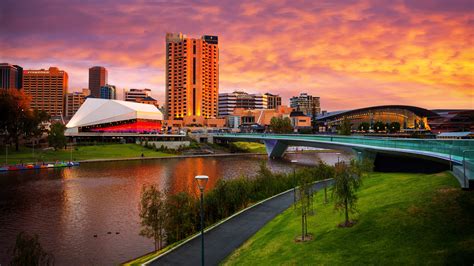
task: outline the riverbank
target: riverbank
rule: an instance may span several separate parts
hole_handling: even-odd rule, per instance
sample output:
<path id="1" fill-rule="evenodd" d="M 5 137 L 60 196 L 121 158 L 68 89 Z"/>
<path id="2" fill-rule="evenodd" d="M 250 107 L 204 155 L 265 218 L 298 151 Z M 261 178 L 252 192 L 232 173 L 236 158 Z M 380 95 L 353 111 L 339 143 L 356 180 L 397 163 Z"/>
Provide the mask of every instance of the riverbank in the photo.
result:
<path id="1" fill-rule="evenodd" d="M 301 230 L 301 218 L 297 211 L 290 208 L 267 224 L 229 257 L 223 264 L 228 265 L 245 265 L 249 264 L 268 265 L 295 264 L 453 264 L 472 264 L 474 257 L 474 216 L 474 193 L 460 189 L 454 177 L 447 172 L 436 174 L 375 173 L 365 180 L 358 194 L 359 199 L 358 208 L 360 212 L 354 217 L 359 221 L 351 228 L 337 228 L 344 216 L 334 210 L 333 203 L 323 204 L 323 193 L 318 193 L 314 199 L 316 215 L 308 217 L 308 232 L 313 235 L 313 240 L 305 243 L 296 243 L 295 238 Z"/>
<path id="2" fill-rule="evenodd" d="M 294 198 L 294 190 L 290 189 L 260 201 L 212 225 L 205 229 L 206 249 L 211 251 L 206 252 L 206 263 L 212 265 L 217 265 L 235 249 L 237 248 L 275 216 L 291 206 Z M 175 264 L 180 265 L 198 265 L 201 259 L 199 251 L 200 249 L 200 233 L 197 233 L 192 236 L 171 245 L 161 250 L 147 254 L 139 258 L 124 263 L 125 266 L 138 265 L 171 265 Z M 314 182 L 313 187 L 314 191 L 318 191 L 329 185 L 333 180 L 323 180 Z"/>
<path id="3" fill-rule="evenodd" d="M 20 151 L 8 150 L 7 158 L 5 158 L 5 152 L 3 158 L 3 162 L 7 161 L 10 164 L 30 163 L 41 162 L 70 161 L 81 161 L 93 159 L 114 159 L 132 157 L 141 157 L 142 152 L 145 157 L 151 156 L 156 157 L 162 157 L 173 156 L 173 154 L 166 153 L 145 148 L 135 144 L 105 144 L 103 145 L 77 146 L 72 150 L 60 150 L 56 151 L 52 150 L 47 150 L 33 149 L 26 147 L 20 147 Z"/>
<path id="4" fill-rule="evenodd" d="M 86 146 L 77 146 L 72 150 L 35 150 L 22 146 L 18 152 L 9 150 L 6 159 L 4 154 L 3 162 L 7 161 L 9 165 L 22 164 L 41 162 L 72 161 L 83 163 L 119 161 L 156 159 L 171 158 L 215 157 L 229 156 L 252 155 L 266 155 L 265 146 L 260 143 L 236 142 L 234 145 L 239 148 L 237 153 L 225 147 L 214 145 L 206 145 L 206 148 L 210 148 L 213 153 L 203 154 L 196 152 L 198 154 L 192 154 L 193 150 L 189 149 L 187 154 L 174 153 L 159 151 L 143 147 L 137 144 L 102 144 Z M 304 151 L 304 153 L 311 152 L 335 152 L 330 150 L 319 150 L 315 151 Z"/>

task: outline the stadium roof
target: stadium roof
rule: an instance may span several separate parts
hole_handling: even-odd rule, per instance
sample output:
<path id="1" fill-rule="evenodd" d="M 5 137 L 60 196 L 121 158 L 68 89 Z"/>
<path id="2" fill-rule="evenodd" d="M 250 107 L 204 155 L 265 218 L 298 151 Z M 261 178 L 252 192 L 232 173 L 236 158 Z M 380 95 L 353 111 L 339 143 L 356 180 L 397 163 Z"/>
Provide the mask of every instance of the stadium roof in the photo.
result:
<path id="1" fill-rule="evenodd" d="M 153 105 L 124 101 L 93 98 L 87 98 L 86 100 L 72 118 L 66 126 L 68 128 L 80 127 L 101 124 L 120 121 L 134 119 L 163 120 L 163 114 Z"/>
<path id="2" fill-rule="evenodd" d="M 441 133 L 436 136 L 440 137 L 467 137 L 474 133 L 469 131 L 467 132 L 447 132 Z"/>
<path id="3" fill-rule="evenodd" d="M 375 106 L 357 109 L 341 111 L 337 111 L 333 112 L 317 117 L 317 120 L 321 120 L 330 119 L 337 117 L 340 115 L 349 115 L 355 113 L 368 111 L 372 110 L 383 109 L 391 108 L 392 109 L 403 109 L 408 110 L 414 113 L 419 116 L 431 118 L 439 117 L 440 116 L 436 113 L 432 111 L 422 108 L 414 106 L 398 105 L 384 105 L 382 106 Z"/>

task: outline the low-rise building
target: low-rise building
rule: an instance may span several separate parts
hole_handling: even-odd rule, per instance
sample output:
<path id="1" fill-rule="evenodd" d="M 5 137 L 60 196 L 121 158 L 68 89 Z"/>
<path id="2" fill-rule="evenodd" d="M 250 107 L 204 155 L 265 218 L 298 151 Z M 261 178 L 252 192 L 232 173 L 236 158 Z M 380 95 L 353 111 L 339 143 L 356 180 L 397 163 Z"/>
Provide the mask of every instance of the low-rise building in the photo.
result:
<path id="1" fill-rule="evenodd" d="M 41 110 L 46 112 L 54 118 L 60 117 L 64 115 L 65 100 L 65 96 L 68 91 L 68 75 L 66 71 L 58 69 L 57 67 L 50 67 L 49 69 L 31 70 L 23 70 L 23 87 L 26 93 L 31 96 L 32 100 L 31 103 L 31 107 L 35 109 Z"/>
<path id="2" fill-rule="evenodd" d="M 151 90 L 149 89 L 133 89 L 133 88 L 129 90 L 125 90 L 124 95 L 124 99 L 125 101 L 138 102 L 137 99 L 144 99 L 148 97 L 151 97 Z"/>
<path id="3" fill-rule="evenodd" d="M 79 109 L 84 102 L 86 97 L 86 95 L 82 92 L 71 92 L 73 93 L 68 93 L 66 94 L 65 105 L 65 118 L 70 120 Z"/>
<path id="4" fill-rule="evenodd" d="M 295 96 L 290 98 L 290 107 L 291 107 L 296 110 L 303 112 L 305 115 L 310 116 L 313 118 L 317 118 L 315 117 L 320 114 L 321 110 L 320 105 L 320 97 L 313 96 L 306 93 L 302 93 L 298 96 Z"/>
<path id="5" fill-rule="evenodd" d="M 150 104 L 154 105 L 158 107 L 158 101 L 155 99 L 149 96 L 148 97 L 142 98 L 136 98 L 136 102 L 146 104 Z"/>
<path id="6" fill-rule="evenodd" d="M 277 107 L 276 109 L 250 109 L 236 108 L 231 115 L 227 117 L 227 126 L 234 129 L 238 128 L 243 130 L 250 128 L 257 128 L 263 132 L 264 128 L 269 126 L 272 118 L 276 117 L 279 118 L 290 118 L 290 115 L 293 109 L 287 106 L 282 106 Z"/>
<path id="7" fill-rule="evenodd" d="M 116 98 L 116 86 L 108 84 L 106 84 L 100 88 L 100 98 L 102 99 L 106 99 L 115 100 Z"/>
<path id="8" fill-rule="evenodd" d="M 304 129 L 312 129 L 311 121 L 311 117 L 305 115 L 303 112 L 299 111 L 294 111 L 290 113 L 290 118 L 293 128 L 297 131 Z"/>
<path id="9" fill-rule="evenodd" d="M 6 63 L 0 63 L 0 89 L 19 89 L 23 88 L 23 68 L 17 65 L 13 65 Z"/>
<path id="10" fill-rule="evenodd" d="M 219 93 L 218 112 L 219 116 L 223 117 L 231 115 L 235 108 L 252 109 L 275 109 L 276 107 L 281 105 L 281 97 L 267 93 L 263 94 L 251 94 L 241 91 L 235 91 L 231 93 Z"/>
<path id="11" fill-rule="evenodd" d="M 265 94 L 267 101 L 267 109 L 276 109 L 277 107 L 282 105 L 282 101 L 280 96 L 279 95 L 275 95 L 270 93 L 265 93 Z"/>

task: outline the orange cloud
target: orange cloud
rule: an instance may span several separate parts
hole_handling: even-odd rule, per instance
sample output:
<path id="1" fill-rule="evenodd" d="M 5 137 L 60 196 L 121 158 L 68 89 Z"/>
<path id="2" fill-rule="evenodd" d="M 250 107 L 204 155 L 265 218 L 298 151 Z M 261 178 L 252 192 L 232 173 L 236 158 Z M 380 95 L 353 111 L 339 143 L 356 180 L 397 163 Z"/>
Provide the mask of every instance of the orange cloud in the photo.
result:
<path id="1" fill-rule="evenodd" d="M 323 109 L 347 109 L 362 106 L 384 104 L 410 104 L 428 108 L 474 108 L 474 37 L 472 18 L 472 6 L 465 0 L 441 1 L 348 1 L 321 1 L 305 4 L 294 1 L 236 1 L 192 2 L 114 1 L 110 0 L 82 3 L 74 0 L 60 13 L 53 4 L 39 4 L 33 1 L 19 1 L 7 0 L 7 25 L 0 30 L 1 37 L 8 41 L 0 43 L 0 57 L 9 62 L 32 68 L 56 65 L 70 72 L 71 88 L 87 87 L 87 68 L 93 65 L 105 65 L 109 70 L 110 82 L 120 87 L 145 87 L 153 89 L 157 98 L 162 101 L 164 96 L 165 49 L 165 32 L 180 31 L 192 36 L 215 33 L 220 38 L 220 91 L 242 90 L 279 93 L 287 98 L 300 92 L 309 92 L 320 96 Z"/>

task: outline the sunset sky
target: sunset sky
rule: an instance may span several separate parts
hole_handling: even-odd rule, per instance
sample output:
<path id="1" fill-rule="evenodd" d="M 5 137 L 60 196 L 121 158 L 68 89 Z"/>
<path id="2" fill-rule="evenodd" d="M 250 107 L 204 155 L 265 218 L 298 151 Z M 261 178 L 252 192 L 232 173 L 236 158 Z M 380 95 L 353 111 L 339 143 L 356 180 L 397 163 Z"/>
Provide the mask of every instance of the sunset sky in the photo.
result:
<path id="1" fill-rule="evenodd" d="M 109 71 L 109 82 L 120 88 L 150 88 L 158 102 L 163 104 L 165 85 L 165 32 L 182 32 L 193 38 L 206 34 L 219 36 L 220 58 L 220 92 L 238 91 L 279 93 L 287 104 L 289 96 L 304 92 L 320 96 L 322 109 L 329 111 L 384 104 L 404 104 L 430 108 L 474 108 L 474 0 L 350 1 L 301 1 L 289 0 L 239 1 L 233 0 L 217 1 L 111 0 L 2 0 L 0 4 L 0 61 L 21 65 L 27 70 L 56 66 L 69 72 L 69 90 L 77 90 L 88 86 L 88 68 L 96 65 L 105 66 Z"/>

